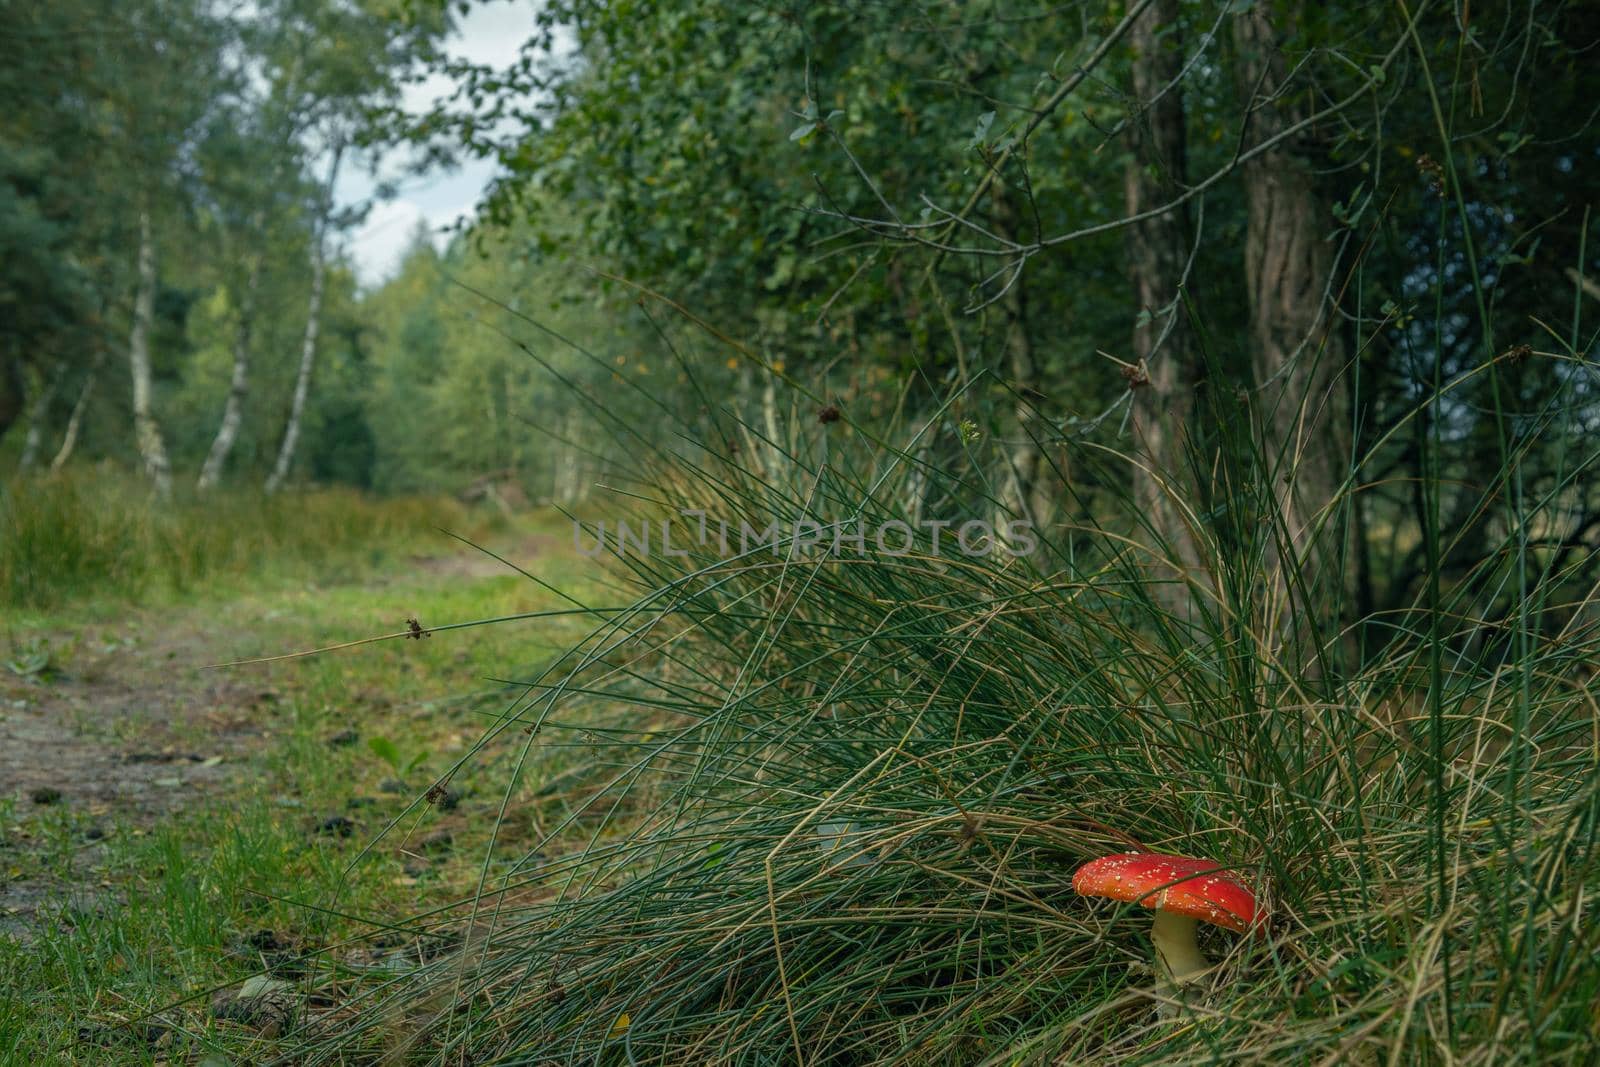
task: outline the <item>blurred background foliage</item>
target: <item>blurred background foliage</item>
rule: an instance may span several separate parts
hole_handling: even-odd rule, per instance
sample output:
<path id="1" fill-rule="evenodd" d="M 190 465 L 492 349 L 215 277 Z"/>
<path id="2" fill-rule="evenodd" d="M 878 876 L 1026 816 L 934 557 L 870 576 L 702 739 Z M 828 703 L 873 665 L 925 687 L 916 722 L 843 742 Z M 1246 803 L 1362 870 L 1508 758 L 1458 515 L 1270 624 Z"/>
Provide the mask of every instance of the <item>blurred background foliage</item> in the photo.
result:
<path id="1" fill-rule="evenodd" d="M 388 492 L 430 489 L 507 501 L 568 501 L 628 477 L 630 433 L 736 449 L 739 423 L 761 429 L 835 403 L 855 427 L 915 445 L 911 461 L 960 475 L 956 492 L 918 505 L 951 517 L 995 507 L 1061 527 L 1117 521 L 1110 506 L 1130 483 L 1167 541 L 1241 537 L 1251 518 L 1223 515 L 1250 449 L 1301 486 L 1280 504 L 1281 537 L 1303 550 L 1314 518 L 1347 549 L 1316 580 L 1338 584 L 1350 618 L 1372 619 L 1414 603 L 1430 573 L 1418 486 L 1437 473 L 1445 582 L 1494 586 L 1512 513 L 1497 500 L 1561 499 L 1547 564 L 1587 580 L 1600 511 L 1591 482 L 1569 476 L 1586 460 L 1596 412 L 1581 313 L 1594 299 L 1597 68 L 1585 58 L 1600 30 L 1592 4 L 1326 5 L 1148 1 L 1126 4 L 649 3 L 560 0 L 527 8 L 522 58 L 508 67 L 474 66 L 443 47 L 467 6 L 415 0 L 276 0 L 239 10 L 200 0 L 0 4 L 7 114 L 1 120 L 0 463 L 28 468 L 98 460 L 206 486 L 295 480 Z M 477 215 L 447 242 L 421 229 L 390 277 L 357 281 L 347 238 L 397 180 L 474 156 L 498 163 Z M 335 203 L 338 166 L 385 174 L 362 204 Z M 1198 507 L 1186 531 L 1141 472 L 1159 472 Z M 442 74 L 454 92 L 420 112 L 407 87 Z"/>

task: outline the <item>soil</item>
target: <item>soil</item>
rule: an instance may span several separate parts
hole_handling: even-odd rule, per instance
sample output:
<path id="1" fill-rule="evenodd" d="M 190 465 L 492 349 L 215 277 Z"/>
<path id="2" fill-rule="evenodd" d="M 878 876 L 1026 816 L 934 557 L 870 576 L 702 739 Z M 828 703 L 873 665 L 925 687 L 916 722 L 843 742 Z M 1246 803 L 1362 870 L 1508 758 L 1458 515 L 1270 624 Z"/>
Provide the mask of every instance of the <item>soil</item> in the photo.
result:
<path id="1" fill-rule="evenodd" d="M 502 545 L 492 550 L 505 553 L 502 559 L 464 543 L 460 546 L 461 552 L 445 556 L 414 556 L 409 562 L 413 569 L 436 575 L 467 578 L 499 578 L 517 574 L 515 566 L 525 566 L 541 556 L 559 554 L 565 549 L 570 553 L 571 539 L 549 534 L 537 534 L 521 539 L 514 551 L 507 552 Z"/>
<path id="2" fill-rule="evenodd" d="M 110 627 L 92 627 L 75 635 L 56 635 L 52 646 L 75 645 L 63 667 L 48 666 L 31 674 L 0 667 L 0 798 L 15 798 L 11 826 L 0 822 L 0 932 L 26 936 L 41 911 L 91 905 L 98 890 L 94 879 L 111 833 L 141 832 L 172 811 L 225 791 L 247 756 L 271 737 L 277 694 L 245 678 L 199 669 L 211 661 L 216 641 L 197 626 L 166 626 L 121 637 Z M 18 861 L 20 851 L 48 847 L 19 817 L 47 807 L 61 810 L 63 834 L 71 835 L 70 876 L 37 874 Z"/>

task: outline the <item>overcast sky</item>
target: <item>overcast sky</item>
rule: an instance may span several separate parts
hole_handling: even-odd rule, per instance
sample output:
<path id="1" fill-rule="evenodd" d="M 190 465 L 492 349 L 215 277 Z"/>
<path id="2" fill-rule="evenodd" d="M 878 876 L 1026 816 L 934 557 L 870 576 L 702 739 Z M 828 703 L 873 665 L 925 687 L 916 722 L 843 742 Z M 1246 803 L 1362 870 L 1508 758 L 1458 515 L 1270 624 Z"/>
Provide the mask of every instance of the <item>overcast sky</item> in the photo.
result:
<path id="1" fill-rule="evenodd" d="M 435 243 L 442 248 L 446 238 L 436 232 L 470 212 L 495 170 L 494 163 L 465 158 L 458 169 L 403 181 L 397 198 L 375 205 L 363 226 L 348 237 L 346 247 L 362 285 L 376 285 L 392 274 L 420 221 L 435 231 Z M 447 46 L 455 57 L 502 67 L 515 62 L 522 44 L 533 35 L 538 0 L 479 0 L 464 18 L 458 18 L 458 30 Z M 347 169 L 336 188 L 341 205 L 357 204 L 370 196 L 376 184 L 370 174 Z M 421 112 L 436 99 L 447 96 L 453 87 L 450 80 L 437 76 L 422 85 L 409 88 L 407 100 L 414 111 Z"/>

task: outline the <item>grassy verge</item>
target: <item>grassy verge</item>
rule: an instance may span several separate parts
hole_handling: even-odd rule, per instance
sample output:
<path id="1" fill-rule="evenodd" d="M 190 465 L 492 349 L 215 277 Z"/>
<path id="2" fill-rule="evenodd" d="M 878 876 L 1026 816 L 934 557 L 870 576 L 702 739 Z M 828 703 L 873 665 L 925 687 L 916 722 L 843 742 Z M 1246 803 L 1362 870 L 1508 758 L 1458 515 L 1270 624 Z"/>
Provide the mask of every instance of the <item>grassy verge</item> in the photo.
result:
<path id="1" fill-rule="evenodd" d="M 205 789 L 196 762 L 171 764 L 171 803 L 156 810 L 89 806 L 66 781 L 62 801 L 41 807 L 20 796 L 0 800 L 0 877 L 11 886 L 48 887 L 38 913 L 0 924 L 0 1062 L 102 1063 L 255 1062 L 281 1049 L 285 1029 L 327 1006 L 329 986 L 374 973 L 400 973 L 432 947 L 412 930 L 384 929 L 383 920 L 472 895 L 490 832 L 531 849 L 538 825 L 562 819 L 567 797 L 555 789 L 503 819 L 501 786 L 515 747 L 482 748 L 478 763 L 452 776 L 435 804 L 422 798 L 509 701 L 505 675 L 537 670 L 582 633 L 570 616 L 558 614 L 214 672 L 202 664 L 278 653 L 402 630 L 408 617 L 433 628 L 464 620 L 572 610 L 571 603 L 431 531 L 397 542 L 387 561 L 363 560 L 361 582 L 309 555 L 266 563 L 266 579 L 222 569 L 157 606 L 119 607 L 115 634 L 142 634 L 131 648 L 108 640 L 81 601 L 33 617 L 35 630 L 57 637 L 53 668 L 26 682 L 13 678 L 6 696 L 44 704 L 101 675 L 114 675 L 137 699 L 169 699 L 173 709 L 166 733 L 179 752 L 216 753 L 219 721 L 241 724 L 252 740 L 229 751 L 222 780 Z M 499 531 L 492 544 L 532 574 L 584 597 L 604 595 L 574 566 L 564 526 L 539 517 Z M 149 741 L 116 735 L 108 707 L 83 728 L 108 733 L 105 743 L 138 749 Z M 556 752 L 538 763 L 533 790 L 572 765 L 577 756 Z M 337 581 L 282 580 L 305 564 Z M 229 1000 L 251 976 L 261 1000 Z M 312 975 L 321 1000 L 304 995 Z M 0 906 L 20 898 L 0 891 Z"/>
<path id="2" fill-rule="evenodd" d="M 436 525 L 481 534 L 493 523 L 443 498 L 372 499 L 348 489 L 318 489 L 267 497 L 255 492 L 225 491 L 201 497 L 182 493 L 170 502 L 157 502 L 142 483 L 107 470 L 84 470 L 58 476 L 15 478 L 0 487 L 0 610 L 38 614 L 68 604 L 98 603 L 106 606 L 238 589 L 270 580 L 317 578 L 369 569 L 432 541 Z"/>

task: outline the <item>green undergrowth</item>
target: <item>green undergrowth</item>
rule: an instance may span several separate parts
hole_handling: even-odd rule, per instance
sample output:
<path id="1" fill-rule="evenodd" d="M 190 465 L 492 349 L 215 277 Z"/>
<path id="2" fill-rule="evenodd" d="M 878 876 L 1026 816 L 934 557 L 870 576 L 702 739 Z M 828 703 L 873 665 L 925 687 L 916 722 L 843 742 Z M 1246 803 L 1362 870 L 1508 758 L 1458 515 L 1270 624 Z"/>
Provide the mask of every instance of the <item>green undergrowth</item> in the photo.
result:
<path id="1" fill-rule="evenodd" d="M 55 667 L 11 693 L 47 703 L 51 689 L 112 673 L 131 689 L 178 699 L 170 734 L 178 750 L 210 759 L 221 752 L 217 722 L 247 741 L 233 743 L 209 788 L 192 779 L 187 756 L 171 764 L 172 813 L 88 807 L 64 781 L 62 801 L 42 807 L 21 796 L 0 800 L 0 875 L 10 887 L 45 891 L 37 913 L 0 916 L 0 1061 L 98 1064 L 259 1062 L 279 1054 L 289 1024 L 329 1010 L 333 990 L 375 974 L 407 974 L 439 946 L 383 920 L 472 895 L 491 834 L 528 849 L 571 810 L 565 784 L 587 750 L 551 751 L 529 766 L 536 800 L 505 817 L 502 782 L 519 753 L 515 743 L 481 748 L 474 767 L 448 772 L 519 692 L 504 676 L 538 671 L 583 632 L 571 600 L 431 529 L 356 579 L 287 582 L 226 596 L 218 585 L 164 606 L 129 608 L 117 622 L 89 621 L 66 639 L 55 616 Z M 484 543 L 538 579 L 591 601 L 608 595 L 599 572 L 572 558 L 570 536 L 561 518 L 541 513 L 507 522 Z M 289 653 L 405 631 L 414 617 L 431 632 L 305 656 L 212 670 L 207 664 Z M 239 990 L 291 991 L 282 1023 L 227 1007 Z M 490 629 L 450 629 L 451 624 L 486 618 L 509 619 Z M 151 743 L 135 735 L 119 743 L 138 749 Z M 24 899 L 13 891 L 0 894 L 0 906 Z"/>
<path id="2" fill-rule="evenodd" d="M 268 497 L 255 491 L 223 490 L 202 496 L 180 491 L 171 501 L 156 500 L 141 479 L 111 469 L 95 468 L 48 476 L 14 477 L 0 486 L 0 610 L 39 613 L 71 604 L 114 605 L 204 594 L 214 586 L 233 591 L 273 580 L 327 579 L 364 572 L 416 551 L 416 544 L 430 542 L 439 526 L 482 535 L 494 528 L 495 517 L 473 513 L 444 497 L 373 498 L 345 488 L 295 490 Z"/>
<path id="3" fill-rule="evenodd" d="M 729 425 L 704 440 L 742 439 L 739 452 L 690 446 L 648 457 L 627 503 L 654 522 L 675 521 L 672 545 L 688 554 L 623 552 L 639 596 L 537 672 L 516 675 L 528 692 L 483 731 L 481 753 L 521 750 L 500 768 L 503 826 L 520 827 L 550 754 L 590 750 L 569 816 L 525 839 L 496 840 L 458 907 L 388 920 L 452 948 L 404 973 L 339 984 L 336 1009 L 285 1042 L 278 1062 L 713 1064 L 1396 1063 L 1585 1063 L 1594 1056 L 1600 949 L 1589 912 L 1600 881 L 1599 632 L 1589 594 L 1553 549 L 1527 541 L 1593 469 L 1594 455 L 1574 456 L 1551 491 L 1492 528 L 1498 544 L 1469 582 L 1436 580 L 1358 642 L 1331 563 L 1302 549 L 1272 516 L 1275 475 L 1246 449 L 1219 476 L 1237 489 L 1194 531 L 1190 562 L 1127 499 L 1092 500 L 1040 533 L 1034 557 L 962 549 L 959 523 L 994 519 L 1000 506 L 976 462 L 917 469 L 916 427 L 890 427 L 895 445 L 849 425 L 794 418 L 773 441 L 754 425 Z M 1069 888 L 1074 868 L 1094 856 L 1134 849 L 1211 857 L 1254 885 L 1271 920 L 1259 939 L 1209 931 L 1202 942 L 1219 969 L 1176 999 L 1153 978 L 1148 911 L 1081 900 Z M 903 551 L 815 538 L 815 530 L 916 522 L 917 501 L 942 501 L 948 526 Z M 748 547 L 700 538 L 689 513 L 808 534 Z M 1078 461 L 1110 486 L 1126 459 L 1090 449 Z"/>

